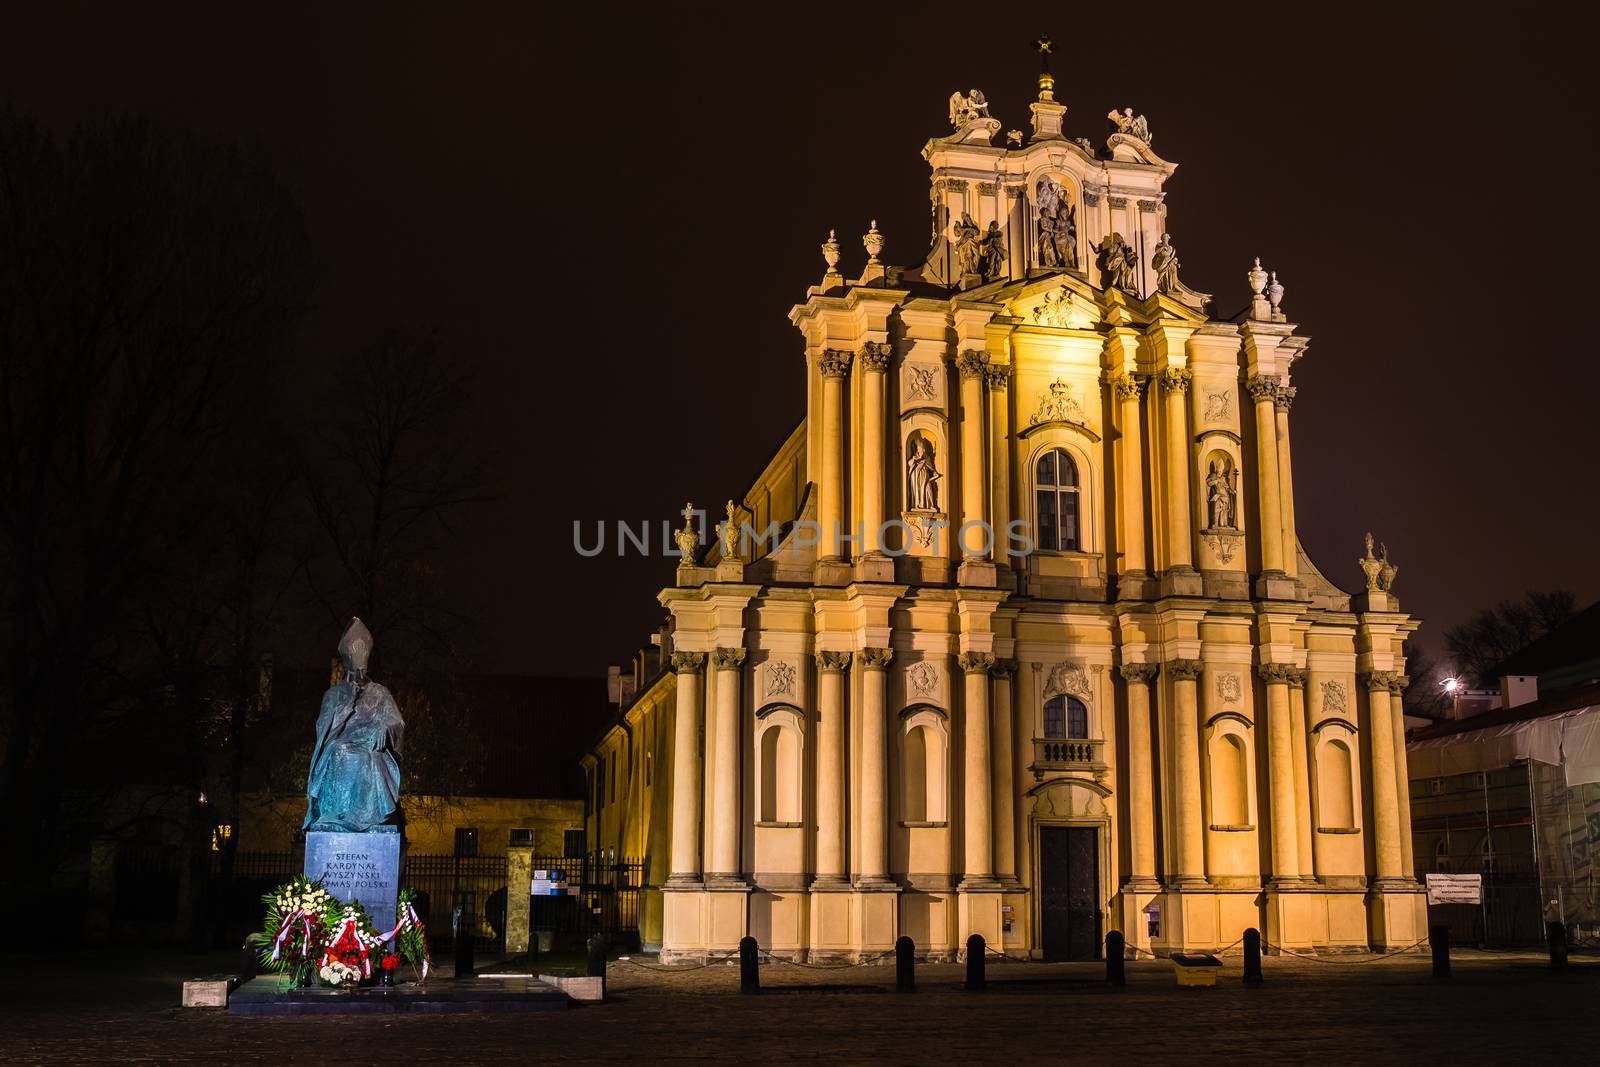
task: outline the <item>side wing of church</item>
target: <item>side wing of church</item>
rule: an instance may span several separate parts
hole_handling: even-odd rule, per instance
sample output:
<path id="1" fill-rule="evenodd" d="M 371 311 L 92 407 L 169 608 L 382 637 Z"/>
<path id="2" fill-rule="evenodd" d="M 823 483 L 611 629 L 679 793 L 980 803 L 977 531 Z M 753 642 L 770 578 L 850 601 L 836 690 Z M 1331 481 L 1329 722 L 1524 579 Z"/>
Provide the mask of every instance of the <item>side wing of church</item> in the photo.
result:
<path id="1" fill-rule="evenodd" d="M 1321 951 L 1400 948 L 1426 937 L 1425 899 L 1413 875 L 1400 693 L 1405 683 L 1402 641 L 1417 626 L 1389 592 L 1396 568 L 1367 545 L 1362 593 L 1342 593 L 1312 565 L 1296 537 L 1290 430 L 1292 368 L 1309 343 L 1282 312 L 1283 287 L 1258 263 L 1248 271 L 1249 307 L 1226 322 L 1180 280 L 1162 189 L 1176 167 L 1155 155 L 1143 116 L 1112 112 L 1116 130 L 1102 147 L 1062 135 L 1065 111 L 1043 73 L 1028 135 L 1001 132 L 978 91 L 951 97 L 951 134 L 929 141 L 933 246 L 920 266 L 889 265 L 874 223 L 860 274 L 847 278 L 837 238 L 823 245 L 826 274 L 789 313 L 803 340 L 807 417 L 730 514 L 707 558 L 686 557 L 660 600 L 671 616 L 660 665 L 591 756 L 590 843 L 646 859 L 642 936 L 668 960 L 730 953 L 747 933 L 780 956 L 858 959 L 890 951 L 901 934 L 930 956 L 956 956 L 972 932 L 1008 955 L 1092 959 L 1112 928 L 1151 953 L 1228 946 L 1256 926 L 1272 946 Z"/>

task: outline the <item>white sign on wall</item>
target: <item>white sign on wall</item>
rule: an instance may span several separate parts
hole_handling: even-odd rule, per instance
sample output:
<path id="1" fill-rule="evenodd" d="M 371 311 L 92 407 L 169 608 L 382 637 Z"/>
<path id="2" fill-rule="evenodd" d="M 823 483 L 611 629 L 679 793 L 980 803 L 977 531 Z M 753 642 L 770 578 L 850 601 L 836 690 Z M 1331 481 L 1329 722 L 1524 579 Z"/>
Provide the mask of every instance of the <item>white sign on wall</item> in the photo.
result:
<path id="1" fill-rule="evenodd" d="M 1481 874 L 1451 874 L 1429 873 L 1425 875 L 1428 903 L 1434 904 L 1456 903 L 1481 904 Z"/>

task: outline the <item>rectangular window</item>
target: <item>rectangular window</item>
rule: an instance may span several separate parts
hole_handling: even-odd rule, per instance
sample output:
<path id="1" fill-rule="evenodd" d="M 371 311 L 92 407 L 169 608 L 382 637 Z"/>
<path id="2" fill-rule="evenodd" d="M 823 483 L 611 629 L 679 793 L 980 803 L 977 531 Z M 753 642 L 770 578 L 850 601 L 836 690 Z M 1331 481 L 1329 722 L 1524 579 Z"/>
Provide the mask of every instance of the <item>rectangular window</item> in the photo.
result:
<path id="1" fill-rule="evenodd" d="M 603 810 L 606 805 L 606 762 L 603 756 L 598 763 L 597 776 L 597 811 Z"/>
<path id="2" fill-rule="evenodd" d="M 232 836 L 232 824 L 216 824 L 213 828 L 211 851 L 220 852 Z"/>
<path id="3" fill-rule="evenodd" d="M 457 827 L 455 831 L 455 857 L 476 857 L 478 853 L 478 830 L 474 828 Z"/>
<path id="4" fill-rule="evenodd" d="M 609 802 L 614 803 L 616 799 L 616 790 L 617 768 L 615 759 L 613 759 L 610 771 L 610 793 Z"/>
<path id="5" fill-rule="evenodd" d="M 567 858 L 582 858 L 585 852 L 586 842 L 585 831 L 581 829 L 569 829 L 564 832 L 563 855 Z"/>

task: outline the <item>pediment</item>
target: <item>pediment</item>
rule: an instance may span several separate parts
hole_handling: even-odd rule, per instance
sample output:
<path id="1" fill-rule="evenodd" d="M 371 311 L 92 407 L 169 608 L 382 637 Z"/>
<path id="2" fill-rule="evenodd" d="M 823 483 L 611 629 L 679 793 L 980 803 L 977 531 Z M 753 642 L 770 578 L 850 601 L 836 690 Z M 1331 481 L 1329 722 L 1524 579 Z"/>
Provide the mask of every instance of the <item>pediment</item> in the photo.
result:
<path id="1" fill-rule="evenodd" d="M 1083 330 L 1094 329 L 1101 319 L 1101 310 L 1090 286 L 1072 275 L 1063 273 L 1025 285 L 1007 307 L 1007 313 L 1025 324 L 1050 328 Z"/>

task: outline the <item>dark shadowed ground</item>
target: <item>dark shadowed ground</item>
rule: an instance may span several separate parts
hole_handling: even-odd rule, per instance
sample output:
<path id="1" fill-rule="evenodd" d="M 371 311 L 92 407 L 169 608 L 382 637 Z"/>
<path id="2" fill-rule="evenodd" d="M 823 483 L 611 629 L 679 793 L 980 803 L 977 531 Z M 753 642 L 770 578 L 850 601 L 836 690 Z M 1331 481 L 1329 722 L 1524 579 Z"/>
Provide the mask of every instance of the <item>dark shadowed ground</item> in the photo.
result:
<path id="1" fill-rule="evenodd" d="M 1268 958 L 1263 987 L 1243 986 L 1238 956 L 1229 957 L 1216 989 L 1178 989 L 1166 961 L 1131 963 L 1126 989 L 1106 989 L 1099 964 L 991 964 L 989 993 L 966 994 L 958 965 L 923 966 L 916 995 L 895 995 L 892 967 L 817 969 L 778 964 L 762 967 L 763 995 L 739 996 L 737 967 L 724 965 L 671 974 L 613 963 L 611 1002 L 553 1014 L 249 1018 L 178 1006 L 181 978 L 226 969 L 228 958 L 161 956 L 141 963 L 128 956 L 5 957 L 0 975 L 0 1063 L 434 1063 L 701 1062 L 717 1058 L 743 1063 L 1033 1063 L 1091 1056 L 1091 1062 L 1250 1061 L 1352 1063 L 1571 1062 L 1594 1049 L 1600 961 L 1576 959 L 1567 973 L 1551 973 L 1537 955 L 1458 952 L 1451 981 L 1435 982 L 1426 957 L 1330 962 Z"/>

